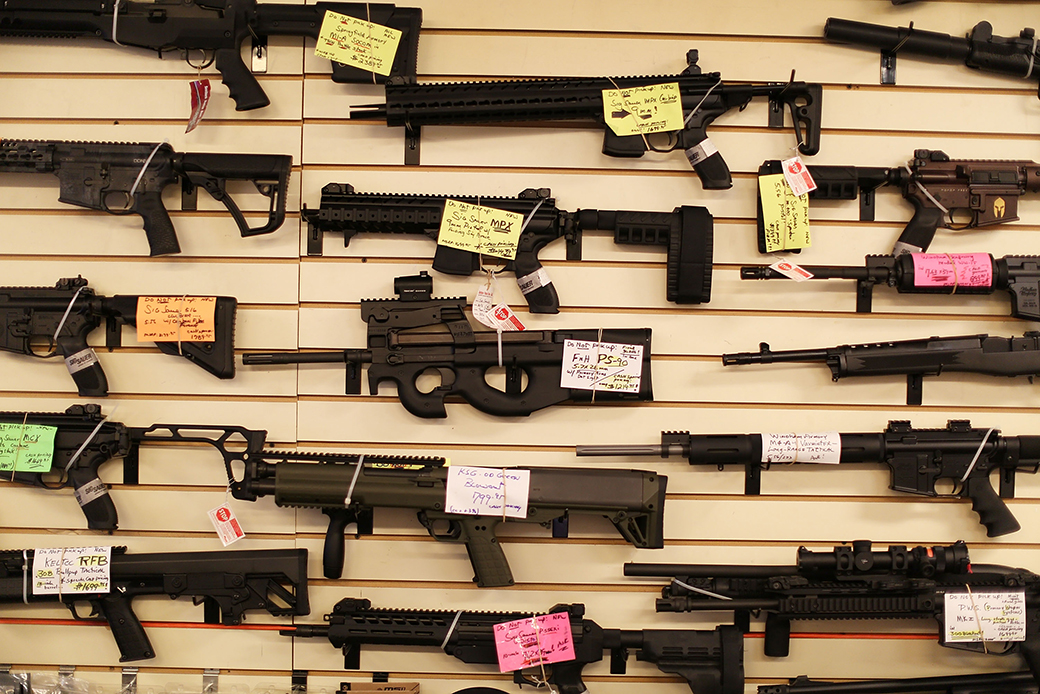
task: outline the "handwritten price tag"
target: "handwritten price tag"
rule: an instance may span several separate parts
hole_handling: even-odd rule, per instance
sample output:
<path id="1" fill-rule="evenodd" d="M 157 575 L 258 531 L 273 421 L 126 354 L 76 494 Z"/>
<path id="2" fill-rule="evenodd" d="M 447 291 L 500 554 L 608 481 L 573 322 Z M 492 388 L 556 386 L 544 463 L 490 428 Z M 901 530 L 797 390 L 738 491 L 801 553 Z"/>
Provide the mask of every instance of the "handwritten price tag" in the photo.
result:
<path id="1" fill-rule="evenodd" d="M 808 196 L 796 196 L 782 173 L 759 176 L 759 190 L 767 253 L 785 250 L 798 249 L 811 246 L 808 212 Z"/>
<path id="2" fill-rule="evenodd" d="M 762 463 L 813 463 L 836 464 L 840 463 L 841 441 L 839 432 L 801 434 L 789 433 L 762 433 Z"/>
<path id="3" fill-rule="evenodd" d="M 511 672 L 535 665 L 575 660 L 575 655 L 569 617 L 568 613 L 553 613 L 495 625 L 493 629 L 500 672 Z"/>
<path id="4" fill-rule="evenodd" d="M 32 571 L 32 595 L 60 594 L 93 594 L 110 592 L 111 558 L 111 547 L 94 547 L 47 548 L 35 550 Z"/>
<path id="5" fill-rule="evenodd" d="M 564 347 L 560 387 L 587 390 L 630 392 L 639 393 L 642 368 L 643 345 L 571 340 L 565 340 Z"/>
<path id="6" fill-rule="evenodd" d="M 486 255 L 505 258 L 511 260 L 515 259 L 517 247 L 524 218 L 523 214 L 447 199 L 445 205 L 438 234 L 438 244 Z"/>
<path id="7" fill-rule="evenodd" d="M 216 297 L 142 297 L 138 299 L 136 317 L 138 341 L 175 342 L 213 342 L 215 338 L 215 317 Z"/>
<path id="8" fill-rule="evenodd" d="M 452 466 L 447 470 L 445 512 L 469 515 L 488 515 L 501 517 L 505 506 L 505 517 L 526 518 L 530 486 L 530 471 L 526 470 Z"/>
<path id="9" fill-rule="evenodd" d="M 1026 637 L 1025 592 L 1021 591 L 989 591 L 966 593 L 946 593 L 944 600 L 944 642 L 1001 642 L 1024 641 Z"/>
<path id="10" fill-rule="evenodd" d="M 51 468 L 54 450 L 54 440 L 58 428 L 49 426 L 14 423 L 2 423 L 0 427 L 0 471 L 37 472 L 48 472 Z"/>
<path id="11" fill-rule="evenodd" d="M 402 33 L 401 31 L 331 11 L 326 11 L 316 44 L 315 55 L 337 62 L 386 76 L 390 73 Z"/>
<path id="12" fill-rule="evenodd" d="M 605 122 L 617 136 L 647 134 L 670 131 L 682 130 L 684 121 L 681 103 L 681 95 L 678 83 L 665 83 L 631 88 L 603 90 L 602 97 Z"/>
<path id="13" fill-rule="evenodd" d="M 981 253 L 944 254 L 940 253 L 931 254 L 916 253 L 911 255 L 914 268 L 914 287 L 952 287 L 956 286 L 977 287 L 991 287 L 993 278 L 993 265 L 989 254 Z"/>

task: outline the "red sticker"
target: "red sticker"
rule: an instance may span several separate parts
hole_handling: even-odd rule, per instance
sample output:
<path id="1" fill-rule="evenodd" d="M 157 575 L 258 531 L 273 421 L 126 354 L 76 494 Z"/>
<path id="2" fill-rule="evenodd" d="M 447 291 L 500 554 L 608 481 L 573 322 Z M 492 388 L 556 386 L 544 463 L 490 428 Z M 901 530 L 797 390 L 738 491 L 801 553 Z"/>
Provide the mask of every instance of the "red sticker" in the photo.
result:
<path id="1" fill-rule="evenodd" d="M 210 81 L 207 78 L 202 80 L 195 80 L 190 83 L 191 97 L 191 116 L 185 134 L 189 133 L 195 129 L 199 124 L 205 112 L 209 102 L 211 93 Z"/>

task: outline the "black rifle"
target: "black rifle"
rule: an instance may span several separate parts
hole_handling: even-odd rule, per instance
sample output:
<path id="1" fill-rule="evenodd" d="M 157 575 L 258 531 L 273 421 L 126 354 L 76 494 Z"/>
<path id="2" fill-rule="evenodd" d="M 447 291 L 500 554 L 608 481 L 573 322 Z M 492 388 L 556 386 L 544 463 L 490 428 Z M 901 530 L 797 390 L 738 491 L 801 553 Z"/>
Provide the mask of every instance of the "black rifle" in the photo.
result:
<path id="1" fill-rule="evenodd" d="M 418 520 L 436 540 L 465 544 L 479 586 L 501 586 L 514 584 L 508 562 L 495 535 L 502 520 L 537 523 L 553 529 L 553 537 L 566 537 L 570 514 L 604 515 L 627 541 L 640 548 L 663 548 L 663 510 L 667 477 L 649 471 L 565 468 L 504 468 L 508 471 L 530 470 L 530 482 L 527 515 L 523 518 L 455 513 L 445 510 L 448 469 L 445 458 L 275 451 L 264 451 L 265 432 L 233 427 L 193 426 L 157 424 L 147 429 L 131 429 L 135 441 L 204 442 L 217 448 L 223 456 L 231 493 L 237 499 L 256 501 L 258 497 L 273 495 L 278 506 L 320 508 L 330 519 L 324 547 L 324 575 L 329 578 L 340 578 L 343 566 L 345 526 L 355 523 L 358 534 L 372 534 L 374 508 L 416 508 Z M 228 445 L 228 440 L 246 442 L 244 447 Z M 241 478 L 235 476 L 234 468 L 242 469 Z"/>
<path id="2" fill-rule="evenodd" d="M 660 564 L 625 563 L 625 576 L 665 576 L 674 578 L 656 602 L 657 612 L 734 612 L 736 623 L 747 632 L 752 614 L 765 613 L 765 656 L 784 657 L 788 656 L 792 620 L 883 619 L 935 619 L 939 626 L 939 644 L 950 648 L 1001 655 L 1017 652 L 1023 656 L 1035 680 L 1040 680 L 1040 576 L 1023 569 L 987 564 L 970 564 L 967 547 L 962 541 L 949 546 L 917 547 L 894 545 L 883 551 L 872 550 L 870 541 L 857 541 L 829 552 L 815 552 L 800 547 L 796 566 Z M 1006 593 L 1024 591 L 1024 641 L 948 641 L 945 609 L 947 596 L 978 594 L 983 591 Z M 977 633 L 983 628 L 976 615 L 969 614 L 963 628 Z"/>
<path id="3" fill-rule="evenodd" d="M 251 353 L 243 355 L 244 365 L 319 363 L 342 363 L 346 364 L 346 394 L 360 394 L 362 364 L 369 364 L 368 379 L 371 395 L 377 395 L 381 381 L 395 382 L 401 402 L 410 413 L 423 418 L 446 418 L 444 400 L 447 395 L 458 395 L 481 411 L 497 416 L 525 416 L 537 410 L 566 401 L 595 404 L 652 399 L 650 360 L 651 329 L 603 329 L 501 332 L 501 360 L 499 356 L 499 335 L 492 331 L 475 332 L 465 315 L 466 297 L 432 298 L 432 280 L 425 271 L 418 275 L 395 278 L 394 288 L 399 298 L 361 300 L 361 318 L 368 323 L 368 349 L 286 353 Z M 643 351 L 639 392 L 629 393 L 608 389 L 588 390 L 560 387 L 565 340 L 575 340 L 642 345 Z M 420 392 L 415 382 L 426 369 L 440 369 L 443 383 L 427 393 Z M 490 386 L 484 378 L 487 370 L 501 363 L 506 368 L 506 391 Z M 430 326 L 447 329 L 438 331 L 411 331 Z M 527 387 L 522 389 L 522 376 L 527 374 Z"/>
<path id="4" fill-rule="evenodd" d="M 938 227 L 949 229 L 966 229 L 984 227 L 1018 220 L 1018 199 L 1025 194 L 1040 192 L 1040 165 L 1030 160 L 952 160 L 943 151 L 918 149 L 905 167 L 807 166 L 818 188 L 808 194 L 811 199 L 842 200 L 860 200 L 860 221 L 874 221 L 875 189 L 885 186 L 899 187 L 902 196 L 914 207 L 914 214 L 894 245 L 893 255 L 926 251 Z M 758 220 L 759 252 L 766 253 L 765 229 L 759 193 Z M 759 169 L 759 175 L 783 173 L 779 160 L 766 160 Z"/>
<path id="5" fill-rule="evenodd" d="M 121 345 L 121 329 L 123 325 L 137 326 L 138 295 L 100 296 L 88 287 L 86 278 L 61 278 L 54 287 L 0 287 L 0 316 L 4 326 L 0 335 L 0 350 L 45 358 L 61 354 L 81 396 L 102 397 L 109 395 L 107 378 L 93 350 L 87 343 L 88 336 L 104 322 L 106 326 L 106 347 L 111 350 Z M 235 297 L 216 297 L 214 312 L 214 340 L 210 342 L 189 341 L 153 343 L 164 353 L 183 357 L 221 379 L 232 379 L 235 373 L 234 352 L 234 330 L 237 306 Z"/>
<path id="6" fill-rule="evenodd" d="M 59 201 L 116 215 L 136 214 L 141 216 L 151 256 L 181 252 L 175 230 L 162 201 L 162 192 L 169 184 L 182 183 L 182 210 L 196 210 L 198 189 L 203 189 L 228 209 L 243 237 L 270 233 L 279 228 L 284 220 L 288 182 L 292 164 L 292 156 L 230 153 L 177 153 L 166 143 L 126 143 L 2 140 L 0 144 L 0 173 L 52 173 L 58 177 L 60 186 Z M 260 194 L 269 199 L 268 221 L 262 227 L 250 228 L 241 211 L 226 189 L 228 180 L 249 180 Z"/>
<path id="7" fill-rule="evenodd" d="M 835 682 L 812 680 L 805 676 L 800 676 L 782 685 L 759 685 L 757 694 L 908 694 L 922 692 L 949 694 L 1037 694 L 1037 684 L 1031 672 L 1019 672 L 913 678 Z"/>
<path id="8" fill-rule="evenodd" d="M 881 49 L 882 84 L 895 84 L 896 54 L 922 55 L 950 62 L 964 62 L 967 67 L 982 71 L 1008 75 L 1019 78 L 1036 79 L 1040 76 L 1040 70 L 1034 68 L 1034 63 L 1040 59 L 1032 27 L 1023 29 L 1018 37 L 1011 38 L 994 35 L 992 25 L 986 21 L 979 22 L 965 38 L 916 29 L 911 22 L 910 27 L 891 27 L 829 17 L 825 25 L 823 37 L 836 43 L 846 43 Z"/>
<path id="9" fill-rule="evenodd" d="M 768 343 L 761 343 L 759 352 L 722 354 L 723 365 L 765 364 L 789 362 L 824 362 L 830 368 L 834 382 L 845 376 L 907 375 L 907 405 L 920 405 L 922 401 L 923 377 L 948 372 L 965 372 L 1007 377 L 1040 375 L 1040 332 L 1027 332 L 1022 338 L 995 337 L 984 334 L 965 336 L 941 337 L 852 345 L 806 350 L 772 351 Z"/>
<path id="10" fill-rule="evenodd" d="M 308 226 L 307 255 L 322 255 L 324 234 L 331 231 L 342 232 L 345 247 L 357 233 L 414 234 L 437 240 L 446 199 L 452 199 L 522 214 L 526 220 L 519 238 L 515 260 L 505 262 L 505 269 L 514 273 L 532 313 L 558 313 L 559 301 L 556 290 L 539 261 L 538 254 L 547 244 L 562 236 L 567 241 L 567 260 L 582 260 L 582 232 L 596 230 L 612 231 L 616 244 L 663 246 L 667 253 L 667 300 L 682 304 L 707 303 L 710 299 L 713 246 L 713 218 L 705 207 L 682 206 L 670 212 L 616 211 L 586 209 L 571 213 L 558 209 L 549 189 L 525 189 L 516 198 L 498 197 L 356 193 L 352 185 L 331 183 L 323 187 L 320 206 L 316 209 L 303 208 L 302 215 Z M 481 269 L 481 254 L 437 244 L 432 266 L 437 271 L 455 275 L 470 275 Z"/>
<path id="11" fill-rule="evenodd" d="M 416 83 L 412 77 L 390 77 L 386 82 L 386 103 L 360 106 L 349 112 L 352 119 L 385 119 L 389 127 L 406 127 L 406 163 L 418 164 L 420 126 L 561 120 L 591 121 L 604 130 L 603 154 L 618 157 L 640 157 L 649 149 L 661 152 L 684 149 L 705 189 L 729 189 L 732 185 L 730 170 L 714 146 L 699 147 L 707 138 L 706 127 L 731 108 L 743 108 L 755 97 L 767 96 L 770 103 L 769 127 L 783 128 L 784 106 L 790 110 L 800 152 L 807 155 L 817 154 L 821 142 L 822 85 L 790 81 L 786 83 L 748 84 L 723 83 L 719 73 L 702 74 L 696 49 L 687 53 L 687 67 L 678 75 L 627 77 L 587 77 L 452 83 Z M 671 134 L 670 141 L 658 148 L 652 135 L 617 135 L 604 121 L 603 91 L 664 84 L 678 83 L 685 127 Z M 619 119 L 631 114 L 625 111 L 614 114 Z"/>
<path id="12" fill-rule="evenodd" d="M 32 584 L 34 550 L 12 550 L 0 552 L 0 603 L 12 604 L 59 601 L 65 604 L 77 620 L 106 622 L 111 630 L 123 662 L 154 658 L 155 654 L 147 635 L 132 608 L 133 598 L 146 595 L 164 595 L 170 598 L 189 597 L 197 604 L 204 603 L 205 623 L 231 625 L 240 624 L 246 611 L 265 610 L 273 616 L 296 616 L 309 614 L 306 567 L 308 553 L 306 549 L 127 554 L 124 547 L 112 547 L 109 592 L 33 595 Z M 92 612 L 86 616 L 79 614 L 76 605 L 84 602 L 91 604 Z"/>
<path id="13" fill-rule="evenodd" d="M 336 12 L 397 29 L 403 32 L 390 74 L 415 76 L 418 37 L 423 13 L 419 8 L 398 8 L 391 4 L 320 2 L 307 5 L 259 3 L 255 0 L 159 0 L 155 2 L 97 2 L 81 0 L 5 0 L 0 11 L 0 36 L 75 38 L 86 36 L 124 45 L 150 49 L 160 53 L 178 49 L 186 58 L 188 51 L 203 51 L 206 57 L 205 68 L 214 62 L 239 112 L 267 106 L 270 102 L 260 85 L 240 56 L 241 43 L 249 37 L 265 48 L 269 36 L 300 36 L 317 39 L 326 11 Z M 382 83 L 384 76 L 332 61 L 333 82 Z"/>
<path id="14" fill-rule="evenodd" d="M 856 281 L 856 312 L 871 313 L 873 288 L 878 285 L 893 287 L 900 293 L 917 294 L 991 294 L 1002 289 L 1009 293 L 1012 317 L 1040 322 L 1040 256 L 1008 256 L 998 259 L 988 254 L 928 254 L 906 253 L 898 256 L 884 255 L 867 255 L 864 267 L 850 267 L 802 265 L 803 269 L 814 275 L 809 279 L 848 279 Z M 787 279 L 784 275 L 766 266 L 743 266 L 740 271 L 740 279 Z M 927 266 L 937 262 L 942 266 L 934 270 Z"/>
<path id="15" fill-rule="evenodd" d="M 1015 498 L 1015 474 L 1023 469 L 1035 474 L 1040 468 L 1040 436 L 1003 436 L 995 429 L 972 428 L 969 420 L 949 421 L 946 429 L 914 429 L 908 421 L 891 421 L 883 433 L 840 433 L 840 463 L 874 463 L 887 465 L 891 471 L 890 490 L 926 496 L 954 496 L 969 499 L 991 538 L 1020 530 L 1020 526 L 1001 498 Z M 686 457 L 691 465 L 717 466 L 721 470 L 727 464 L 745 465 L 745 494 L 761 494 L 761 472 L 773 463 L 812 463 L 820 460 L 821 447 L 804 435 L 781 442 L 771 452 L 763 442 L 764 434 L 692 435 L 687 432 L 662 432 L 660 446 L 577 446 L 577 456 L 617 456 L 652 455 L 668 458 L 673 455 Z M 955 482 L 953 493 L 941 495 L 936 492 L 936 484 L 940 479 Z M 990 472 L 999 469 L 999 497 L 989 482 Z"/>
<path id="16" fill-rule="evenodd" d="M 611 674 L 624 674 L 629 650 L 635 651 L 637 660 L 656 664 L 661 671 L 684 678 L 695 694 L 740 694 L 743 690 L 743 640 L 739 629 L 731 625 L 718 626 L 713 630 L 635 630 L 605 629 L 595 622 L 584 618 L 584 604 L 560 604 L 550 608 L 549 613 L 568 613 L 575 656 L 573 660 L 546 665 L 548 683 L 555 686 L 561 694 L 581 694 L 587 690 L 581 678 L 584 665 L 602 660 L 604 651 L 611 652 Z M 299 637 L 324 637 L 343 651 L 346 669 L 359 669 L 362 645 L 382 645 L 436 647 L 466 663 L 494 664 L 498 663 L 493 628 L 496 624 L 532 618 L 531 612 L 486 612 L 373 608 L 370 600 L 347 598 L 336 603 L 332 613 L 325 616 L 328 626 L 304 625 L 279 631 L 283 635 Z M 514 683 L 543 686 L 521 671 L 514 671 Z"/>

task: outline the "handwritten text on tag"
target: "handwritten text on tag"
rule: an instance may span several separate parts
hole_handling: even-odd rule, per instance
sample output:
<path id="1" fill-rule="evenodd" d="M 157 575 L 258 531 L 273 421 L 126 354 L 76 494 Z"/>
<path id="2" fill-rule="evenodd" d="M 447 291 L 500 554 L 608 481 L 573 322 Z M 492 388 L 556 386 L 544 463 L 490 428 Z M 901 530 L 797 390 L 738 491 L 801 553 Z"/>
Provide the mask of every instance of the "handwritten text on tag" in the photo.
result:
<path id="1" fill-rule="evenodd" d="M 575 660 L 575 655 L 569 615 L 564 612 L 538 616 L 494 625 L 493 630 L 500 671 L 511 672 L 535 665 Z"/>
<path id="2" fill-rule="evenodd" d="M 402 35 L 401 31 L 331 11 L 326 11 L 315 47 L 315 55 L 324 58 L 386 76 L 390 74 L 396 52 Z"/>

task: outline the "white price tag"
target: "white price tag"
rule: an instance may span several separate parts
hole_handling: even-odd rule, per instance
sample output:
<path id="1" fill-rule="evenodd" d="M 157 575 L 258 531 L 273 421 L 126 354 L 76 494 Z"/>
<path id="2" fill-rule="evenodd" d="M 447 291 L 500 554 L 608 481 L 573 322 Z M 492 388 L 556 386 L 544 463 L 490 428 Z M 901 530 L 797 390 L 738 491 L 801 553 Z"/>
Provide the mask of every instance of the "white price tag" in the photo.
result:
<path id="1" fill-rule="evenodd" d="M 1013 591 L 974 591 L 970 593 L 946 593 L 944 599 L 944 643 L 971 642 L 1004 642 L 1025 641 L 1026 635 L 1025 590 Z"/>
<path id="2" fill-rule="evenodd" d="M 587 390 L 613 391 L 639 393 L 643 358 L 643 345 L 572 340 L 566 340 L 564 346 L 560 387 Z"/>
<path id="3" fill-rule="evenodd" d="M 836 464 L 840 462 L 841 445 L 840 434 L 835 432 L 801 434 L 791 433 L 762 433 L 762 463 L 811 463 Z"/>
<path id="4" fill-rule="evenodd" d="M 208 511 L 208 515 L 222 543 L 225 547 L 245 537 L 245 534 L 232 509 L 226 504 L 224 504 Z"/>
<path id="5" fill-rule="evenodd" d="M 817 186 L 807 168 L 801 160 L 799 156 L 796 156 L 781 162 L 784 176 L 787 182 L 796 196 L 800 196 L 805 195 L 810 192 L 816 190 Z"/>
<path id="6" fill-rule="evenodd" d="M 785 259 L 780 259 L 768 267 L 797 282 L 805 281 L 811 279 L 814 275 L 801 267 Z"/>
<path id="7" fill-rule="evenodd" d="M 445 506 L 446 512 L 467 515 L 484 515 L 526 518 L 530 486 L 530 471 L 526 470 L 457 466 L 448 467 Z"/>
<path id="8" fill-rule="evenodd" d="M 60 594 L 62 595 L 110 593 L 111 559 L 111 547 L 88 547 L 51 548 L 35 549 L 32 570 L 32 595 Z"/>
<path id="9" fill-rule="evenodd" d="M 472 313 L 475 319 L 487 326 L 493 328 L 497 328 L 497 323 L 492 319 L 487 316 L 494 307 L 494 289 L 490 282 L 486 282 L 480 286 L 472 304 Z"/>

